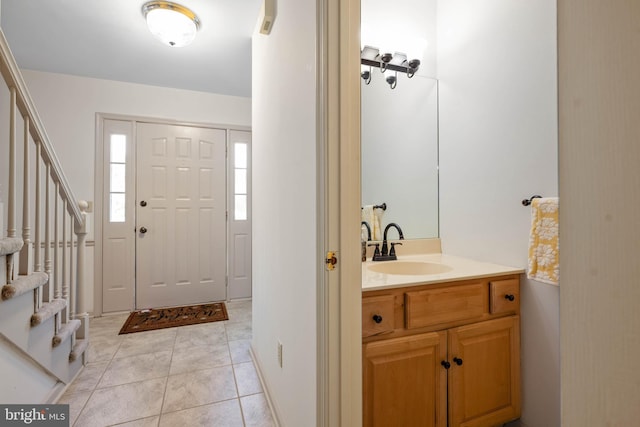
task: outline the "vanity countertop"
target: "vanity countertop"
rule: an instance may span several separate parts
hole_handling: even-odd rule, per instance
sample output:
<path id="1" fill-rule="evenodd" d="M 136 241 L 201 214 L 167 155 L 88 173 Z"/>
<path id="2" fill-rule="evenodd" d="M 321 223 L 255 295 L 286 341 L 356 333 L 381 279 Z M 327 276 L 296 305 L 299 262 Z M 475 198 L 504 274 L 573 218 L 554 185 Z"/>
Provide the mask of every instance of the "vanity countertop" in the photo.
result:
<path id="1" fill-rule="evenodd" d="M 362 263 L 362 291 L 369 291 L 380 290 L 422 284 L 431 284 L 503 275 L 524 273 L 525 269 L 477 261 L 461 257 L 437 253 L 398 256 L 398 261 L 367 261 Z M 372 271 L 369 267 L 376 267 L 381 264 L 395 262 L 424 262 L 438 264 L 442 264 L 451 268 L 450 270 L 442 273 L 417 275 L 397 274 L 389 274 Z"/>

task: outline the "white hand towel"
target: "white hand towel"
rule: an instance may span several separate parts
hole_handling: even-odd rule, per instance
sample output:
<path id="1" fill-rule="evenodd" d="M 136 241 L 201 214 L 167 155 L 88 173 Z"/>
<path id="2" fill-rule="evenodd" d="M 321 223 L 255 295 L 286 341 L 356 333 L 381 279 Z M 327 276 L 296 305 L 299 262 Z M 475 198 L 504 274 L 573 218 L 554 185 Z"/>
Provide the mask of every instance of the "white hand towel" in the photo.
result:
<path id="1" fill-rule="evenodd" d="M 381 222 L 381 217 L 384 212 L 381 208 L 374 209 L 374 205 L 365 205 L 361 212 L 362 216 L 361 220 L 367 222 L 370 226 L 372 235 L 371 237 L 373 241 L 382 241 Z"/>
<path id="2" fill-rule="evenodd" d="M 382 218 L 385 212 L 385 210 L 381 208 L 377 208 L 373 210 L 375 219 L 373 223 L 373 228 L 372 233 L 374 237 L 373 241 L 374 240 L 383 240 L 382 225 L 383 223 Z"/>

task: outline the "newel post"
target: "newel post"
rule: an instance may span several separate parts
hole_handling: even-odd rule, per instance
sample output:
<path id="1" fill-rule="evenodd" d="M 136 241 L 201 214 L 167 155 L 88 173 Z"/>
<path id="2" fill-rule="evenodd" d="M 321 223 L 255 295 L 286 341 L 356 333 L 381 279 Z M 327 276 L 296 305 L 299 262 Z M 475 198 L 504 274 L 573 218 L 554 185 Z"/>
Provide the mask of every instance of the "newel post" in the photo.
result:
<path id="1" fill-rule="evenodd" d="M 87 231 L 87 212 L 89 205 L 85 200 L 78 203 L 82 216 L 82 223 L 75 223 L 75 233 L 78 239 L 77 242 L 76 283 L 75 312 L 75 318 L 81 320 L 81 326 L 76 333 L 76 337 L 80 339 L 86 339 L 89 335 L 89 317 L 85 307 L 85 288 L 86 284 L 85 279 L 85 247 Z"/>

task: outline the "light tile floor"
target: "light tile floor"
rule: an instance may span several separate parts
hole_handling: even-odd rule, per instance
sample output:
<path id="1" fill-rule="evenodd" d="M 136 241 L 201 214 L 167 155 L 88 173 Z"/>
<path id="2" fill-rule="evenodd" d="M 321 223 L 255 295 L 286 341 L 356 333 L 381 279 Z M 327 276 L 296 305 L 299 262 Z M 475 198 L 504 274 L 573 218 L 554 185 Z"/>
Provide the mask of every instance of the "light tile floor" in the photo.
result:
<path id="1" fill-rule="evenodd" d="M 251 301 L 227 302 L 228 321 L 203 324 L 123 335 L 117 335 L 127 315 L 106 316 L 90 320 L 90 332 L 89 361 L 80 375 L 69 387 L 58 402 L 70 404 L 71 425 L 75 427 L 127 426 L 132 427 L 214 426 L 216 427 L 275 426 L 249 352 L 251 336 Z"/>

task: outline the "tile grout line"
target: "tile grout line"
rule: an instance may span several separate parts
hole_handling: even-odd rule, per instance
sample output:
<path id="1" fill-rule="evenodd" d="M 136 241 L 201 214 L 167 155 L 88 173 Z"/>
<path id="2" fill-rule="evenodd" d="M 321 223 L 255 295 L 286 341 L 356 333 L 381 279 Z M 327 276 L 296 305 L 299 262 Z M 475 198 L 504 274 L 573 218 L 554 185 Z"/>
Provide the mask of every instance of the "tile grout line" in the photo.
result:
<path id="1" fill-rule="evenodd" d="M 227 339 L 227 346 L 229 353 L 234 380 L 234 382 L 236 389 L 237 402 L 240 409 L 241 418 L 244 426 L 246 426 L 245 416 L 240 397 L 240 394 L 238 385 L 238 381 L 236 375 L 235 366 L 231 353 L 227 332 L 227 326 L 225 323 L 225 335 Z"/>
<path id="2" fill-rule="evenodd" d="M 166 397 L 171 367 L 175 350 L 175 346 L 177 342 L 178 333 L 176 329 L 176 332 L 172 348 L 171 349 L 171 356 L 168 367 L 167 374 L 165 378 L 165 388 L 162 397 L 162 402 L 161 402 L 157 426 L 159 427 L 161 423 L 162 419 L 164 405 Z"/>

